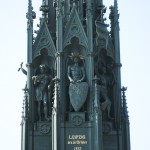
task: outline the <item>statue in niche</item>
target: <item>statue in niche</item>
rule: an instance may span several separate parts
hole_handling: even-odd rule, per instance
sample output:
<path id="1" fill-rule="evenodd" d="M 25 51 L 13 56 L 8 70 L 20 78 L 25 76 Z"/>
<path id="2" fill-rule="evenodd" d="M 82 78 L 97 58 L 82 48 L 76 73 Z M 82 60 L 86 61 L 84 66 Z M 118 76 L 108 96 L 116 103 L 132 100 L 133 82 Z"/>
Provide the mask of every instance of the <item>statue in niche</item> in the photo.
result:
<path id="1" fill-rule="evenodd" d="M 49 120 L 49 116 L 47 115 L 49 115 L 48 111 L 49 107 L 48 106 L 50 98 L 50 89 L 52 78 L 52 72 L 49 67 L 44 64 L 41 64 L 38 69 L 36 75 L 32 77 L 32 79 L 34 83 L 36 95 L 36 99 L 38 103 L 38 116 L 40 121 L 43 120 Z"/>
<path id="2" fill-rule="evenodd" d="M 71 104 L 76 112 L 80 110 L 81 106 L 82 107 L 86 100 L 88 92 L 88 84 L 84 81 L 85 79 L 85 69 L 83 64 L 83 60 L 84 58 L 80 55 L 77 53 L 73 53 L 68 57 L 70 57 L 71 63 L 66 65 L 68 65 L 67 75 L 70 82 L 69 89 L 69 95 Z"/>
<path id="3" fill-rule="evenodd" d="M 114 85 L 115 81 L 114 74 L 111 74 L 112 77 L 108 76 L 107 76 L 106 72 L 107 68 L 104 64 L 102 64 L 100 69 L 99 72 L 100 84 L 99 82 L 100 86 L 100 91 L 101 99 L 103 99 L 103 102 L 102 100 L 101 105 L 102 111 L 105 111 L 106 109 L 108 119 L 113 119 L 110 115 L 111 106 L 111 102 L 109 97 L 108 90 L 110 88 Z M 112 71 L 110 67 L 109 66 L 109 74 L 113 72 L 110 72 L 111 71 Z"/>

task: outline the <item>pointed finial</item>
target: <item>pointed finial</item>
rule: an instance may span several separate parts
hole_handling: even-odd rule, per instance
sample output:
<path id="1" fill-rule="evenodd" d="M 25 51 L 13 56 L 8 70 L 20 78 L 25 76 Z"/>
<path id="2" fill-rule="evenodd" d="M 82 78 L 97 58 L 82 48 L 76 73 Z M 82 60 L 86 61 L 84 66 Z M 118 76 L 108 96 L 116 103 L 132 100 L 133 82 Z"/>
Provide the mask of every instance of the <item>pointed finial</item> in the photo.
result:
<path id="1" fill-rule="evenodd" d="M 36 14 L 33 10 L 32 4 L 32 0 L 28 0 L 28 12 L 26 13 L 26 17 L 28 20 L 28 24 L 27 22 L 28 27 L 29 28 L 27 29 L 32 28 L 33 19 L 37 18 L 36 17 Z"/>
<path id="2" fill-rule="evenodd" d="M 27 19 L 32 20 L 32 11 L 33 9 L 32 4 L 32 0 L 28 0 L 28 8 Z"/>
<path id="3" fill-rule="evenodd" d="M 117 22 L 119 18 L 118 9 L 118 0 L 114 0 L 114 18 Z"/>
<path id="4" fill-rule="evenodd" d="M 118 10 L 118 0 L 114 0 L 114 6 L 117 7 Z"/>
<path id="5" fill-rule="evenodd" d="M 128 117 L 128 112 L 127 107 L 128 109 L 127 105 L 125 92 L 127 89 L 128 88 L 123 86 L 121 90 L 122 92 L 122 99 L 123 103 L 122 101 L 123 107 L 123 109 L 124 117 L 128 118 L 129 116 Z"/>

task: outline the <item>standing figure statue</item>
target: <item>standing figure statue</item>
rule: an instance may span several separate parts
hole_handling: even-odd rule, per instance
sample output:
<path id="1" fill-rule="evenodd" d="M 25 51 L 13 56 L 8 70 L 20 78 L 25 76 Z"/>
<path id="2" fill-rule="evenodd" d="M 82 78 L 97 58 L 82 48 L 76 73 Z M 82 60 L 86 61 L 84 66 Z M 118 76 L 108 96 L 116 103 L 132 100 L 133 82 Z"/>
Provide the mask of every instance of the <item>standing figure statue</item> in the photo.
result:
<path id="1" fill-rule="evenodd" d="M 110 115 L 111 103 L 110 99 L 108 95 L 108 83 L 106 77 L 106 66 L 101 66 L 100 73 L 99 78 L 100 76 L 100 84 L 101 88 L 100 93 L 104 101 L 101 103 L 101 106 L 103 111 L 106 110 L 107 111 L 108 119 L 113 119 Z"/>
<path id="2" fill-rule="evenodd" d="M 48 73 L 48 69 L 50 69 L 45 64 L 41 64 L 39 67 L 39 74 L 38 72 L 37 76 L 33 76 L 32 79 L 34 82 L 36 95 L 36 99 L 38 103 L 38 116 L 40 121 L 42 120 L 43 116 L 44 113 L 44 120 L 48 120 L 48 100 L 50 99 L 48 90 L 49 90 L 48 88 L 52 79 L 52 74 Z"/>
<path id="3" fill-rule="evenodd" d="M 73 57 L 72 55 L 72 58 L 73 64 L 68 66 L 68 77 L 70 81 L 70 83 L 83 82 L 83 81 L 85 78 L 85 71 L 83 67 L 84 66 L 79 66 L 80 57 L 76 54 L 75 53 Z"/>
<path id="4" fill-rule="evenodd" d="M 70 100 L 73 107 L 75 111 L 79 111 L 80 109 L 83 105 L 86 99 L 88 91 L 88 85 L 85 81 L 84 83 L 85 77 L 85 70 L 82 63 L 82 65 L 80 65 L 80 61 L 84 58 L 77 53 L 72 53 L 72 55 L 70 57 L 72 61 L 72 64 L 69 64 L 68 67 L 67 75 L 70 82 L 69 91 Z"/>

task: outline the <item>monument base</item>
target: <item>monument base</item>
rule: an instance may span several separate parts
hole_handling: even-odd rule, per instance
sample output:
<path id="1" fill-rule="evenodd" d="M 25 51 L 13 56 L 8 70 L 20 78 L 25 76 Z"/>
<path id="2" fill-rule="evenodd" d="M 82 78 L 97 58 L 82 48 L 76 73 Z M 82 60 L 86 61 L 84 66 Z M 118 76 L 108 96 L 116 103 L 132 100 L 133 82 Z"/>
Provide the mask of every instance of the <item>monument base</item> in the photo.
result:
<path id="1" fill-rule="evenodd" d="M 52 133 L 51 126 L 51 122 L 46 121 L 44 122 L 40 122 L 40 121 L 34 124 L 34 137 L 33 141 L 34 145 L 33 150 L 52 150 L 52 143 L 49 141 L 52 141 Z M 31 136 L 32 138 L 32 135 Z"/>
<path id="2" fill-rule="evenodd" d="M 91 122 L 87 121 L 85 121 L 85 113 L 83 112 L 71 112 L 69 115 L 69 121 L 62 123 L 61 128 L 61 134 L 65 136 L 60 138 L 64 138 L 65 139 L 61 139 L 61 149 L 64 150 L 92 150 L 93 148 L 93 142 L 92 137 L 93 137 L 92 133 L 93 127 Z"/>

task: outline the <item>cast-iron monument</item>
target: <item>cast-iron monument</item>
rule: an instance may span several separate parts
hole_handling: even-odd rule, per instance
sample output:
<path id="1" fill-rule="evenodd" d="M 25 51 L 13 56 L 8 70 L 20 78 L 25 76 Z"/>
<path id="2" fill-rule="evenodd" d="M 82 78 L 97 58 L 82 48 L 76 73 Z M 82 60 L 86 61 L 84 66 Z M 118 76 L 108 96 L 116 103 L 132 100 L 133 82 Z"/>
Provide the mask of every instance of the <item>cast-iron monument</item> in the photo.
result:
<path id="1" fill-rule="evenodd" d="M 107 11 L 110 11 L 109 17 L 110 21 L 110 26 L 105 23 L 105 18 L 106 8 L 102 0 L 43 0 L 39 10 L 43 12 L 38 24 L 39 30 L 34 31 L 33 26 L 33 21 L 36 17 L 36 14 L 33 10 L 32 1 L 28 0 L 27 27 L 27 69 L 22 69 L 22 63 L 20 69 L 27 77 L 27 81 L 24 90 L 24 95 L 21 129 L 22 133 L 21 138 L 21 150 L 130 150 L 130 139 L 129 122 L 125 95 L 126 87 L 121 88 L 121 78 L 120 71 L 121 65 L 120 60 L 119 23 L 118 21 L 119 17 L 117 0 L 114 0 L 114 4 Z"/>

